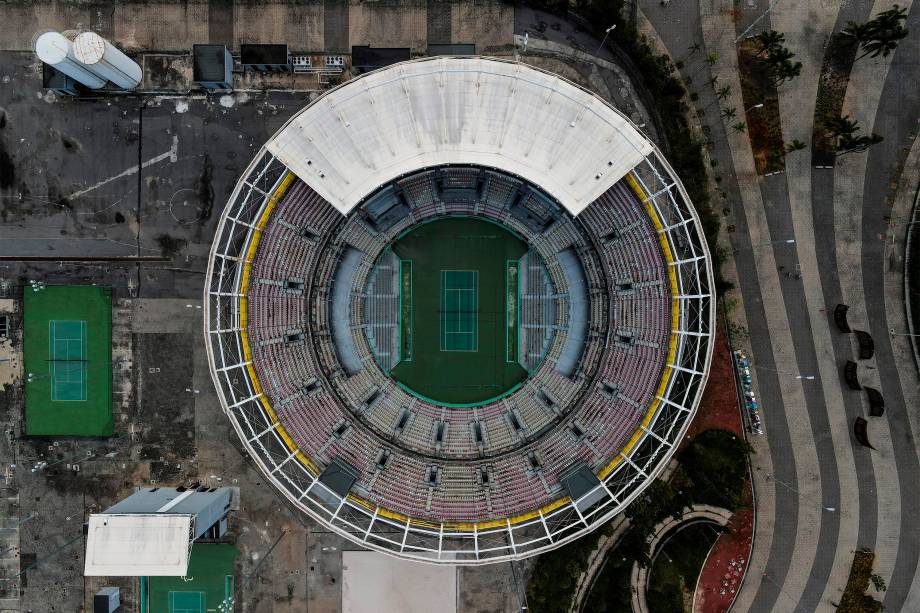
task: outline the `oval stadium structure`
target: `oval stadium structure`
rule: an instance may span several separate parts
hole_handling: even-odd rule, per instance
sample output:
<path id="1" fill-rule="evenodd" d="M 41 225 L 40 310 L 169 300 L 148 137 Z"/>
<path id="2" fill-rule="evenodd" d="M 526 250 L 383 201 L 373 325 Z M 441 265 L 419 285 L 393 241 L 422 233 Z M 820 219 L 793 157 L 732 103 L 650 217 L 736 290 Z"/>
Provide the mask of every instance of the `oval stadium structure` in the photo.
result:
<path id="1" fill-rule="evenodd" d="M 701 225 L 680 181 L 656 147 L 625 117 L 597 96 L 555 75 L 512 61 L 451 57 L 406 62 L 353 79 L 319 97 L 296 115 L 266 143 L 239 181 L 220 220 L 207 273 L 205 330 L 211 369 L 222 404 L 244 446 L 267 479 L 294 505 L 332 530 L 365 547 L 407 558 L 451 564 L 479 564 L 530 556 L 559 546 L 601 525 L 623 509 L 664 469 L 690 423 L 705 385 L 713 346 L 714 306 L 711 265 Z"/>

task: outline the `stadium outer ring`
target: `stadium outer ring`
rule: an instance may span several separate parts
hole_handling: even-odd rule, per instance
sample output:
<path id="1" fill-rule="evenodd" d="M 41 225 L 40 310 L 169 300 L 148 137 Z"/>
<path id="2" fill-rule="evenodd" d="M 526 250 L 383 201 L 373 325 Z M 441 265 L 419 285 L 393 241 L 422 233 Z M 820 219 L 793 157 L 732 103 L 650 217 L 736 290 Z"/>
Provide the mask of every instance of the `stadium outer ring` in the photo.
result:
<path id="1" fill-rule="evenodd" d="M 329 506 L 327 489 L 323 499 L 310 491 L 318 484 L 319 467 L 299 449 L 278 420 L 255 375 L 246 335 L 248 271 L 264 224 L 294 175 L 263 146 L 238 182 L 222 214 L 211 250 L 206 279 L 204 329 L 210 369 L 222 406 L 247 452 L 272 484 L 284 494 L 288 502 L 338 534 L 362 546 L 394 556 L 435 563 L 474 565 L 524 558 L 559 547 L 599 527 L 624 510 L 662 470 L 689 426 L 705 387 L 713 350 L 712 339 L 715 317 L 711 262 L 700 222 L 680 180 L 655 146 L 650 143 L 652 150 L 643 161 L 666 189 L 651 193 L 634 167 L 625 177 L 645 207 L 659 235 L 671 285 L 672 332 L 662 381 L 638 428 L 617 457 L 598 473 L 601 483 L 579 501 L 601 491 L 606 498 L 582 512 L 577 503 L 566 497 L 528 513 L 503 519 L 474 523 L 436 523 L 392 513 L 350 494 Z M 683 238 L 690 257 L 674 256 L 679 247 L 670 239 L 677 234 Z M 359 76 L 321 95 L 298 114 L 333 92 L 363 78 Z M 528 66 L 592 95 L 589 91 L 556 75 Z M 606 102 L 594 97 L 635 128 L 631 122 Z M 664 221 L 665 212 L 681 221 Z"/>

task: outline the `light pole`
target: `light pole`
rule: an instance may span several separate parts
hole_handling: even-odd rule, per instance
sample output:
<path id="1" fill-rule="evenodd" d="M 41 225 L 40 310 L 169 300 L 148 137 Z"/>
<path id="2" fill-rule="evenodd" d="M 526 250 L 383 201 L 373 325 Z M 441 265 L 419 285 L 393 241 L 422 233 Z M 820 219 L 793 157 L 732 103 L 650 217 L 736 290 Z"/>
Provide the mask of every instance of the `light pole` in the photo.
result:
<path id="1" fill-rule="evenodd" d="M 783 240 L 771 241 L 762 243 L 754 244 L 748 246 L 734 247 L 732 252 L 736 254 L 743 250 L 753 250 L 758 248 L 772 245 L 785 244 L 795 244 L 795 239 L 785 239 Z"/>
<path id="2" fill-rule="evenodd" d="M 796 494 L 799 494 L 799 491 L 787 483 L 776 478 L 774 474 L 770 473 L 766 474 L 766 479 L 769 483 L 771 481 L 780 484 L 788 490 Z"/>
<path id="3" fill-rule="evenodd" d="M 792 376 L 796 379 L 801 380 L 814 380 L 817 378 L 813 375 L 805 375 L 797 374 L 790 372 L 781 371 L 756 364 L 752 364 L 753 367 L 758 369 L 765 370 L 788 376 Z"/>
<path id="4" fill-rule="evenodd" d="M 920 337 L 920 334 L 911 333 L 895 332 L 893 328 L 891 328 L 888 333 L 892 336 L 899 336 L 916 337 Z"/>
<path id="5" fill-rule="evenodd" d="M 755 27 L 755 25 L 759 22 L 771 12 L 780 1 L 781 0 L 773 0 L 766 10 L 756 19 L 751 23 L 749 27 L 742 32 L 733 42 L 735 44 L 747 35 L 748 32 Z"/>
<path id="6" fill-rule="evenodd" d="M 784 239 L 780 240 L 770 241 L 767 242 L 754 244 L 750 245 L 750 248 L 754 248 L 778 244 L 795 244 L 795 239 Z"/>
<path id="7" fill-rule="evenodd" d="M 603 38 L 594 55 L 597 56 L 604 45 L 605 42 L 610 33 L 616 28 L 616 23 L 605 30 L 605 34 Z"/>

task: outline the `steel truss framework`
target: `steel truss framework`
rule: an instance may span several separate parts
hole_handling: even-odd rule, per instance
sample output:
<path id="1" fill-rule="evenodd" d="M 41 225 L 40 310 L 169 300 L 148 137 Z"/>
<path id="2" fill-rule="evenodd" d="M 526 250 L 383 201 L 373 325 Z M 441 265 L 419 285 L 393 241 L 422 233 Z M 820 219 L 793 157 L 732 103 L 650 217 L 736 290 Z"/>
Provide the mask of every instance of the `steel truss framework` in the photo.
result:
<path id="1" fill-rule="evenodd" d="M 204 330 L 211 372 L 223 408 L 244 445 L 264 474 L 290 503 L 344 537 L 363 546 L 385 553 L 427 562 L 472 565 L 523 558 L 556 548 L 604 524 L 625 509 L 661 472 L 689 426 L 705 386 L 713 349 L 715 302 L 711 263 L 700 220 L 676 174 L 656 148 L 627 177 L 643 200 L 663 241 L 672 288 L 673 321 L 671 358 L 665 366 L 663 393 L 658 393 L 630 443 L 599 475 L 600 484 L 577 501 L 566 497 L 525 515 L 480 523 L 457 524 L 405 518 L 353 496 L 339 497 L 317 480 L 321 469 L 298 449 L 274 414 L 250 368 L 252 358 L 245 343 L 240 311 L 246 308 L 243 276 L 254 234 L 272 195 L 289 171 L 263 147 L 235 188 L 222 215 L 212 247 L 205 290 Z"/>

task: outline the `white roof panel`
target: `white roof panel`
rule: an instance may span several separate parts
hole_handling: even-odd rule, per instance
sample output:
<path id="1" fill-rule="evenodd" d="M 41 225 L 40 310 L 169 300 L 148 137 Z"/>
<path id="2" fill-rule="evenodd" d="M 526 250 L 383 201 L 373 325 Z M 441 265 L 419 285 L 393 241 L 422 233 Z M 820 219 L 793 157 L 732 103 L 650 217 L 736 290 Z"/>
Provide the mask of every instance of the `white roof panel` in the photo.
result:
<path id="1" fill-rule="evenodd" d="M 520 63 L 480 58 L 439 57 L 402 63 L 356 78 L 331 91 L 294 116 L 266 145 L 271 153 L 344 214 L 383 183 L 419 168 L 445 164 L 473 164 L 494 167 L 527 179 L 557 198 L 571 213 L 576 215 L 653 151 L 652 145 L 623 115 L 594 95 L 557 76 Z"/>
<path id="2" fill-rule="evenodd" d="M 85 576 L 185 576 L 188 569 L 189 546 L 193 516 L 172 514 L 94 514 L 89 517 L 85 570 Z"/>

